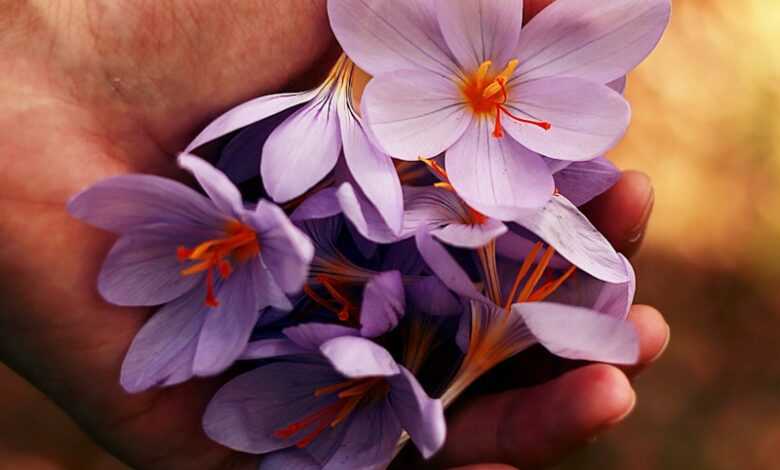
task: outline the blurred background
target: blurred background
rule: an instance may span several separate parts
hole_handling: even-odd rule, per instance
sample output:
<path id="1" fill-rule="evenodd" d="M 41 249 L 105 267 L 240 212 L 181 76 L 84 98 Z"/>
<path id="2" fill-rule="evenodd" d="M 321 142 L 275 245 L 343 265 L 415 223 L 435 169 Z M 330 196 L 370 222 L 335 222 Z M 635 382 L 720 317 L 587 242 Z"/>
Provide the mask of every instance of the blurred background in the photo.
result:
<path id="1" fill-rule="evenodd" d="M 627 138 L 610 157 L 622 168 L 643 170 L 652 176 L 656 187 L 656 207 L 644 249 L 635 261 L 639 277 L 639 302 L 655 305 L 665 313 L 672 328 L 672 343 L 661 362 L 637 381 L 639 404 L 630 420 L 561 465 L 560 469 L 643 469 L 767 470 L 780 468 L 780 362 L 776 345 L 780 330 L 780 51 L 780 0 L 676 0 L 672 26 L 658 49 L 631 78 L 627 92 L 636 116 Z M 0 469 L 60 470 L 119 469 L 123 466 L 97 449 L 55 406 L 0 364 Z"/>

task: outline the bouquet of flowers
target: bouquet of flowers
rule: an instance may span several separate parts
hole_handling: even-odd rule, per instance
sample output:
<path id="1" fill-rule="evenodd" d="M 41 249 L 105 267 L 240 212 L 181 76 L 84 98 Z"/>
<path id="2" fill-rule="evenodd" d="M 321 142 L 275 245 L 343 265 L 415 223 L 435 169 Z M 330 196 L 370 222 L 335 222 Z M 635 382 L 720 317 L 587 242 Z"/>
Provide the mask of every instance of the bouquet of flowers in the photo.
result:
<path id="1" fill-rule="evenodd" d="M 130 394 L 222 373 L 241 360 L 242 372 L 217 391 L 203 417 L 204 430 L 213 440 L 236 450 L 265 455 L 260 468 L 383 468 L 409 439 L 427 459 L 439 450 L 446 439 L 445 409 L 484 372 L 538 343 L 560 357 L 623 364 L 638 360 L 637 333 L 625 318 L 634 296 L 633 269 L 577 208 L 613 186 L 620 172 L 602 156 L 621 139 L 630 121 L 630 107 L 622 95 L 627 75 L 656 46 L 670 18 L 670 0 L 558 0 L 524 26 L 521 0 L 328 0 L 331 26 L 344 52 L 322 83 L 311 91 L 263 96 L 235 107 L 207 126 L 178 158 L 179 165 L 197 180 L 198 189 L 154 175 L 125 175 L 102 181 L 74 196 L 68 207 L 73 217 L 120 235 L 103 264 L 97 284 L 101 296 L 117 306 L 160 306 L 132 342 L 121 371 L 121 384 Z M 194 156 L 205 144 L 222 142 L 218 157 L 210 161 Z"/>

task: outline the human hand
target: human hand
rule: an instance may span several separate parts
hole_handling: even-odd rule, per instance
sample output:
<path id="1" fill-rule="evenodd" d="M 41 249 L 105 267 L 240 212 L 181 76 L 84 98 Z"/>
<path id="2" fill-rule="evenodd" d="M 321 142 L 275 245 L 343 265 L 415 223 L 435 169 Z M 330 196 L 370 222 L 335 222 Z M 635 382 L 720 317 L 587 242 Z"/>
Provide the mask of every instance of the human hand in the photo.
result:
<path id="1" fill-rule="evenodd" d="M 0 14 L 0 63 L 5 74 L 0 78 L 0 153 L 3 157 L 0 190 L 0 272 L 6 280 L 0 288 L 0 358 L 37 386 L 73 416 L 100 444 L 134 467 L 149 469 L 252 467 L 255 458 L 235 453 L 207 440 L 199 425 L 205 404 L 224 379 L 194 381 L 178 387 L 129 396 L 117 385 L 120 366 L 129 343 L 151 311 L 108 306 L 96 293 L 95 282 L 100 264 L 112 241 L 110 236 L 72 220 L 64 210 L 67 198 L 97 180 L 128 172 L 174 174 L 175 154 L 212 117 L 240 101 L 276 90 L 318 64 L 333 48 L 323 0 L 253 1 L 200 0 L 196 5 L 174 1 L 83 2 L 57 1 L 15 3 Z M 582 392 L 560 394 L 555 410 L 566 410 L 566 403 L 580 408 L 589 395 L 605 410 L 605 397 L 619 397 L 618 389 L 633 397 L 624 378 L 605 366 L 590 366 L 545 385 L 541 395 L 573 385 L 554 385 L 588 373 L 591 379 L 580 378 Z M 453 417 L 450 445 L 439 460 L 443 465 L 502 460 L 520 464 L 527 462 L 481 451 L 488 443 L 474 441 L 471 453 L 462 457 L 451 452 L 463 430 L 497 419 L 496 409 L 482 408 L 493 402 L 473 401 Z M 618 186 L 591 211 L 598 222 L 599 207 L 609 207 L 610 219 L 600 224 L 617 244 L 626 240 L 618 226 L 636 228 L 639 217 L 631 211 L 638 194 Z M 547 416 L 560 432 L 571 426 L 566 436 L 534 434 L 539 440 L 522 445 L 504 442 L 532 456 L 559 442 L 573 443 L 574 427 L 583 439 L 595 432 L 582 415 Z M 642 326 L 644 359 L 661 349 L 658 330 L 665 328 L 656 313 L 636 314 L 633 319 Z M 500 400 L 532 406 L 533 389 L 513 393 Z M 534 462 L 553 461 L 563 452 L 547 452 Z M 544 2 L 529 2 L 527 9 L 538 10 Z"/>

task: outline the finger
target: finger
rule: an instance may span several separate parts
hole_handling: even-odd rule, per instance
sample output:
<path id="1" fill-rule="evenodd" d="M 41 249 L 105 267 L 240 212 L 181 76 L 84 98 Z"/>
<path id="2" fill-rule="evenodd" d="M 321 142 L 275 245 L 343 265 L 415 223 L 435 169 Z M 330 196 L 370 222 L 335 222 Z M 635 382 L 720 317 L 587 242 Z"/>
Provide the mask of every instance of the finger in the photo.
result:
<path id="1" fill-rule="evenodd" d="M 524 15 L 525 21 L 529 20 L 547 6 L 553 2 L 553 0 L 527 0 L 524 4 Z"/>
<path id="2" fill-rule="evenodd" d="M 641 245 L 654 204 L 655 199 L 653 186 L 648 176 L 643 173 L 635 171 L 625 171 L 618 183 L 614 187 L 585 206 L 583 210 L 590 219 L 614 245 L 617 250 L 630 257 L 636 253 Z"/>
<path id="3" fill-rule="evenodd" d="M 501 462 L 525 469 L 548 465 L 556 462 L 573 448 L 582 445 L 607 428 L 619 422 L 629 414 L 635 405 L 636 396 L 625 374 L 615 367 L 600 364 L 587 366 L 570 372 L 555 380 L 536 387 L 476 398 L 455 411 L 450 420 L 447 441 L 441 453 L 434 460 L 435 466 L 448 467 L 486 462 Z"/>
<path id="4" fill-rule="evenodd" d="M 670 339 L 670 328 L 660 312 L 653 307 L 642 305 L 634 305 L 629 314 L 628 319 L 633 322 L 637 329 L 639 334 L 640 351 L 638 364 L 623 370 L 630 377 L 634 377 L 643 370 L 660 358 L 668 346 Z"/>

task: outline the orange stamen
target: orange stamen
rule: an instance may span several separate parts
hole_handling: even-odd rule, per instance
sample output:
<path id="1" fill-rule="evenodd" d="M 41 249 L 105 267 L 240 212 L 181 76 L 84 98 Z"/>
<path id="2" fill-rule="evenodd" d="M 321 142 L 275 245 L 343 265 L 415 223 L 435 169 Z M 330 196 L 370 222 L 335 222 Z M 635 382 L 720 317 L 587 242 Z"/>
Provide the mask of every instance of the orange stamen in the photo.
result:
<path id="1" fill-rule="evenodd" d="M 547 267 L 555 252 L 555 251 L 552 247 L 548 247 L 530 278 L 526 284 L 518 297 L 517 303 L 526 302 L 538 283 Z"/>
<path id="2" fill-rule="evenodd" d="M 543 301 L 555 292 L 567 280 L 576 272 L 576 266 L 571 266 L 565 273 L 556 280 L 546 283 L 530 296 L 528 300 L 530 302 L 536 302 Z"/>
<path id="3" fill-rule="evenodd" d="M 536 259 L 538 252 L 543 246 L 542 242 L 537 242 L 529 253 L 525 258 L 519 270 L 509 294 L 505 306 L 505 310 L 509 311 L 522 280 L 528 273 L 533 263 Z"/>
<path id="4" fill-rule="evenodd" d="M 351 300 L 344 294 L 340 291 L 336 282 L 323 275 L 320 275 L 315 278 L 326 290 L 333 300 L 333 301 L 325 298 L 308 285 L 304 286 L 304 293 L 315 302 L 327 310 L 337 315 L 340 320 L 345 322 L 350 319 L 351 314 L 358 312 L 357 304 Z"/>

